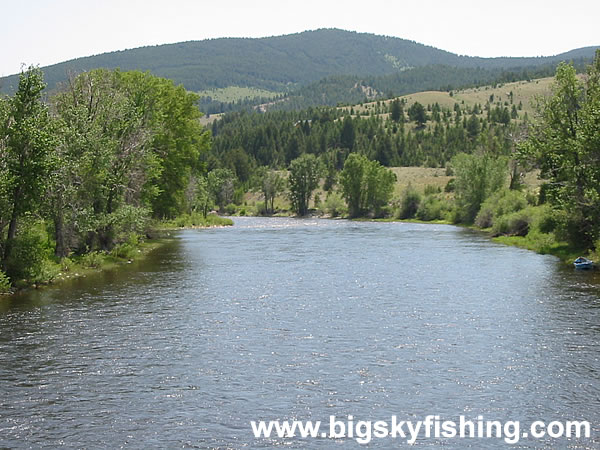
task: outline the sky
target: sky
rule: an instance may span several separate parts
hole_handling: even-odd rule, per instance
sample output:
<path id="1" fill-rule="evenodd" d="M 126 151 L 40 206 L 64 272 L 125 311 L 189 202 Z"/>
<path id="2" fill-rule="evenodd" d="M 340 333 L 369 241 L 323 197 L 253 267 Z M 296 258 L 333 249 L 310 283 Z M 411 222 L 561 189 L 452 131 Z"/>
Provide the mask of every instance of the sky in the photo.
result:
<path id="1" fill-rule="evenodd" d="M 582 47 L 600 44 L 600 0 L 495 0 L 292 0 L 0 0 L 0 77 L 20 72 L 23 64 L 45 66 L 79 57 L 144 46 L 221 37 L 262 37 L 294 33 L 321 28 L 335 28 L 404 38 L 462 55 L 490 57 L 499 56 L 547 56 Z"/>

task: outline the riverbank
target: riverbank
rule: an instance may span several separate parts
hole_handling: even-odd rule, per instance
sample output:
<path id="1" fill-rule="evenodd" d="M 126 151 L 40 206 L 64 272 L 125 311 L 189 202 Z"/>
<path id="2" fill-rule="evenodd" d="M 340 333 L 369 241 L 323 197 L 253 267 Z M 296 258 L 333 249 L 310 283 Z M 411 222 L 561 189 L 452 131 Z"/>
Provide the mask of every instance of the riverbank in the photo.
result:
<path id="1" fill-rule="evenodd" d="M 201 214 L 186 214 L 171 220 L 158 222 L 154 224 L 144 237 L 138 236 L 133 236 L 125 242 L 118 244 L 109 252 L 95 251 L 79 255 L 75 255 L 57 260 L 50 258 L 43 261 L 41 273 L 33 280 L 18 280 L 10 286 L 7 278 L 0 279 L 0 297 L 8 296 L 27 289 L 37 289 L 75 279 L 82 278 L 95 273 L 112 270 L 126 264 L 145 258 L 148 254 L 171 240 L 171 232 L 188 228 L 209 228 L 233 225 L 233 220 L 210 213 L 205 219 Z"/>
<path id="2" fill-rule="evenodd" d="M 379 222 L 395 222 L 412 223 L 435 224 L 443 224 L 456 226 L 470 229 L 484 235 L 497 243 L 529 250 L 539 254 L 555 256 L 567 265 L 571 265 L 576 258 L 580 256 L 586 256 L 595 261 L 599 260 L 597 252 L 591 252 L 585 249 L 576 247 L 564 241 L 559 241 L 551 234 L 535 232 L 531 232 L 524 236 L 495 236 L 490 228 L 485 229 L 473 225 L 457 224 L 447 220 L 439 220 L 427 221 L 416 219 L 397 219 L 393 218 L 379 219 L 364 219 L 361 218 L 352 220 L 371 220 Z"/>

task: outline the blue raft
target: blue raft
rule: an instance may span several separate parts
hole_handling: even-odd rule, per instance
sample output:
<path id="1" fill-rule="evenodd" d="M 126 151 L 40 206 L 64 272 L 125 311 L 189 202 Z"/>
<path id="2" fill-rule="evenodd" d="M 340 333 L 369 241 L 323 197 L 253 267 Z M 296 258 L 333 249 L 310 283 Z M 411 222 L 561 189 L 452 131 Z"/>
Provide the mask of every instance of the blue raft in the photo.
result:
<path id="1" fill-rule="evenodd" d="M 583 257 L 578 257 L 574 262 L 575 269 L 584 270 L 588 270 L 593 268 L 593 261 Z"/>

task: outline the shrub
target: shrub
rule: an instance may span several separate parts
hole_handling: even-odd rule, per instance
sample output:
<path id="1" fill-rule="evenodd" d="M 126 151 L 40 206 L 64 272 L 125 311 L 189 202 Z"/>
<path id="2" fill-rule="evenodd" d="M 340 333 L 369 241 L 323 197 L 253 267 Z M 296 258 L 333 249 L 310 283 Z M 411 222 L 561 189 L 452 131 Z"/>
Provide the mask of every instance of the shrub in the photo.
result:
<path id="1" fill-rule="evenodd" d="M 493 233 L 496 235 L 524 236 L 528 233 L 534 217 L 531 207 L 526 209 L 501 216 L 495 220 L 492 229 Z"/>
<path id="2" fill-rule="evenodd" d="M 344 200 L 340 194 L 336 192 L 330 192 L 327 196 L 323 206 L 323 211 L 333 217 L 336 217 L 344 213 L 346 209 Z"/>
<path id="3" fill-rule="evenodd" d="M 551 233 L 556 229 L 557 225 L 557 219 L 551 208 L 546 205 L 544 205 L 537 208 L 539 212 L 536 222 L 536 226 L 539 231 L 543 233 Z"/>
<path id="4" fill-rule="evenodd" d="M 94 251 L 83 255 L 80 260 L 81 266 L 89 268 L 97 268 L 101 266 L 103 261 L 103 257 L 101 253 L 96 251 Z"/>
<path id="5" fill-rule="evenodd" d="M 454 192 L 455 190 L 455 178 L 451 178 L 447 183 L 444 189 L 445 192 L 447 193 Z"/>
<path id="6" fill-rule="evenodd" d="M 428 196 L 442 192 L 440 191 L 442 190 L 438 187 L 433 185 L 426 185 L 424 189 L 424 195 L 427 196 Z"/>
<path id="7" fill-rule="evenodd" d="M 478 227 L 485 228 L 492 227 L 497 219 L 503 216 L 522 210 L 528 206 L 524 193 L 518 191 L 503 189 L 493 194 L 482 204 L 481 208 L 476 217 L 474 222 Z"/>
<path id="8" fill-rule="evenodd" d="M 229 215 L 235 215 L 237 211 L 237 207 L 235 204 L 231 203 L 227 205 L 226 205 L 224 209 L 226 214 Z"/>
<path id="9" fill-rule="evenodd" d="M 50 258 L 52 253 L 52 245 L 49 241 L 49 237 L 42 222 L 27 224 L 22 232 L 17 235 L 12 244 L 11 251 L 6 263 L 6 274 L 13 280 L 27 279 L 28 280 L 38 280 L 42 272 L 44 260 Z"/>
<path id="10" fill-rule="evenodd" d="M 418 209 L 416 213 L 416 217 L 421 220 L 426 221 L 437 220 L 441 218 L 442 214 L 442 205 L 440 200 L 432 195 L 427 195 L 420 203 Z"/>
<path id="11" fill-rule="evenodd" d="M 127 242 L 116 245 L 111 251 L 110 255 L 117 258 L 127 259 L 128 260 L 133 259 L 136 253 L 136 249 L 135 246 Z"/>
<path id="12" fill-rule="evenodd" d="M 11 292 L 11 285 L 9 277 L 1 270 L 0 271 L 0 294 L 6 294 Z"/>
<path id="13" fill-rule="evenodd" d="M 398 215 L 398 218 L 403 219 L 407 219 L 414 218 L 421 202 L 421 196 L 410 184 L 404 192 L 401 199 L 400 203 L 400 207 Z"/>
<path id="14" fill-rule="evenodd" d="M 66 257 L 60 259 L 60 270 L 63 272 L 70 272 L 74 266 L 74 262 L 70 259 Z"/>
<path id="15" fill-rule="evenodd" d="M 42 262 L 40 270 L 37 276 L 30 281 L 46 283 L 52 281 L 61 273 L 61 266 L 51 260 L 45 259 Z"/>

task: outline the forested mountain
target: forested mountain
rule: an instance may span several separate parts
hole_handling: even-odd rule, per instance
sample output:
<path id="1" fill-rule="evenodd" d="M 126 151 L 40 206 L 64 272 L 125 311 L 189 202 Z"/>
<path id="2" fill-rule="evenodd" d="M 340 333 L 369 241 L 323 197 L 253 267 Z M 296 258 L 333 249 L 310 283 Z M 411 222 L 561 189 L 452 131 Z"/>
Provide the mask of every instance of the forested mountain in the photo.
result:
<path id="1" fill-rule="evenodd" d="M 232 86 L 253 87 L 279 92 L 288 92 L 330 76 L 381 76 L 397 74 L 410 68 L 435 65 L 492 70 L 510 70 L 554 64 L 560 61 L 593 57 L 594 48 L 586 48 L 551 57 L 517 58 L 483 58 L 462 56 L 404 39 L 332 29 L 321 29 L 290 35 L 255 39 L 243 38 L 228 38 L 186 42 L 133 49 L 80 58 L 43 68 L 48 87 L 51 91 L 58 83 L 65 80 L 69 72 L 77 73 L 99 67 L 149 71 L 155 75 L 171 79 L 192 91 Z M 16 75 L 0 79 L 0 87 L 4 93 L 14 92 L 19 80 Z"/>

